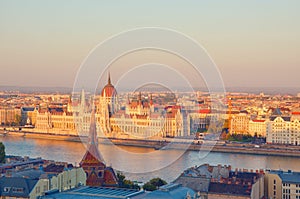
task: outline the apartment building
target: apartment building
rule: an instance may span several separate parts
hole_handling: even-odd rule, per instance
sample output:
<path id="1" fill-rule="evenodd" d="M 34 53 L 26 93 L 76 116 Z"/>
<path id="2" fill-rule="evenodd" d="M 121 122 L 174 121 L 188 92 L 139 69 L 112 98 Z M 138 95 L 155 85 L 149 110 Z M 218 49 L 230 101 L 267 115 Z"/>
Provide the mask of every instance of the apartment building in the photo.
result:
<path id="1" fill-rule="evenodd" d="M 300 199 L 300 172 L 294 172 L 290 170 L 288 171 L 274 170 L 272 170 L 265 173 L 265 183 L 266 181 L 265 188 L 265 194 L 267 198 L 268 199 Z"/>

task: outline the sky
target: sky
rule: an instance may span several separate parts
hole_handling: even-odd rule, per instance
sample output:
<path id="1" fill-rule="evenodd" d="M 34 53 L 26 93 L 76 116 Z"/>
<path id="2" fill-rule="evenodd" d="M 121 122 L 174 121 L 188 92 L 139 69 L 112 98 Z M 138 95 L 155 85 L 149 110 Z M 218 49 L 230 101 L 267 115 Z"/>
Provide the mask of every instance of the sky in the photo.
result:
<path id="1" fill-rule="evenodd" d="M 300 0 L 262 0 L 242 1 L 236 0 L 216 1 L 186 0 L 188 1 L 168 0 L 164 1 L 158 0 L 145 1 L 137 0 L 126 1 L 118 0 L 81 0 L 64 1 L 58 0 L 45 1 L 35 0 L 0 0 L 0 85 L 19 86 L 72 87 L 79 69 L 81 65 L 95 46 L 112 36 L 130 29 L 145 27 L 158 27 L 176 30 L 192 38 L 202 45 L 215 63 L 219 70 L 226 87 L 300 87 L 300 11 Z M 127 85 L 136 86 L 132 78 L 144 79 L 150 75 L 146 72 L 142 72 L 137 75 L 128 75 L 131 82 Z M 182 85 L 182 81 L 176 81 L 177 76 L 167 82 L 174 87 Z M 130 58 L 142 60 L 144 55 L 146 62 L 151 62 L 148 55 L 138 54 Z M 112 77 L 119 71 L 117 66 L 110 72 L 114 84 L 117 80 Z M 166 72 L 159 72 L 155 74 L 157 78 L 165 79 Z M 162 59 L 169 59 L 164 54 Z"/>

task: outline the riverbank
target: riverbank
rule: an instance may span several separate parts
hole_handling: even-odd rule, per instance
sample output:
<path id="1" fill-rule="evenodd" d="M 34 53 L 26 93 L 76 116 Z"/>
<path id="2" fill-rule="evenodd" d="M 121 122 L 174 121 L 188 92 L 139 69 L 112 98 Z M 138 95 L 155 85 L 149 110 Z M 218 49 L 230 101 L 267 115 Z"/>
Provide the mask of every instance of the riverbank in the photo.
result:
<path id="1" fill-rule="evenodd" d="M 72 136 L 66 135 L 61 135 L 49 134 L 32 132 L 16 131 L 8 131 L 0 130 L 0 135 L 5 136 L 17 136 L 21 137 L 42 139 L 57 140 L 70 141 L 75 142 L 79 142 L 86 141 L 87 139 L 87 137 Z"/>
<path id="2" fill-rule="evenodd" d="M 124 139 L 110 138 L 109 140 L 106 138 L 98 138 L 100 144 L 113 144 L 123 146 L 130 146 L 147 148 L 151 148 L 165 150 L 173 149 L 178 150 L 203 151 L 207 151 L 223 153 L 242 154 L 260 155 L 269 156 L 297 157 L 300 157 L 300 146 L 280 145 L 274 145 L 264 144 L 260 145 L 248 144 L 230 143 L 218 142 L 213 144 L 212 142 L 205 141 L 205 144 L 179 142 L 178 140 L 171 143 L 170 141 L 141 140 L 128 139 Z M 17 136 L 27 138 L 39 139 L 60 140 L 74 142 L 88 142 L 88 137 L 68 135 L 56 135 L 40 133 L 33 132 L 13 131 L 4 131 L 0 130 L 0 136 Z"/>

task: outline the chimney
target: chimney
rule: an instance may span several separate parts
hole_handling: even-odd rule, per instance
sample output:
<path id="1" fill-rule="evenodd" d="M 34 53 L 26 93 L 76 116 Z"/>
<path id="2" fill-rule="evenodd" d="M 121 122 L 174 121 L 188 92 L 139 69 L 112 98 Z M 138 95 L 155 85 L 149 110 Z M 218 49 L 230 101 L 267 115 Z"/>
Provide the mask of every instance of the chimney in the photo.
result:
<path id="1" fill-rule="evenodd" d="M 11 170 L 7 170 L 5 176 L 8 177 L 12 177 L 12 171 Z"/>

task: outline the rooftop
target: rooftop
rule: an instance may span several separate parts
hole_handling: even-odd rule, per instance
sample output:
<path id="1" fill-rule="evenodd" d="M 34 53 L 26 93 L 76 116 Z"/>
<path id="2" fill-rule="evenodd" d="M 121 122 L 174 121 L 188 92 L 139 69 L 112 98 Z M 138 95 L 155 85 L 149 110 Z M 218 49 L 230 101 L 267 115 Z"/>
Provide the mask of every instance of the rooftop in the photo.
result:
<path id="1" fill-rule="evenodd" d="M 58 165 L 53 163 L 48 165 L 44 168 L 45 173 L 46 172 L 49 172 L 60 173 L 64 171 L 65 167 L 64 165 Z"/>
<path id="2" fill-rule="evenodd" d="M 3 177 L 1 178 L 0 179 L 0 195 L 3 196 L 14 197 L 18 197 L 27 198 L 34 187 L 38 181 L 38 180 L 29 179 L 18 177 L 12 177 L 6 178 L 8 177 Z"/>
<path id="3" fill-rule="evenodd" d="M 139 196 L 145 193 L 144 191 L 141 191 L 129 189 L 112 188 L 100 187 L 91 187 L 85 186 L 68 191 L 59 193 L 50 194 L 42 197 L 44 199 L 62 199 L 66 198 L 66 199 L 70 198 L 85 199 L 113 199 L 117 198 L 122 199 L 135 198 L 135 196 Z"/>
<path id="4" fill-rule="evenodd" d="M 211 182 L 209 186 L 209 192 L 212 193 L 230 194 L 231 195 L 250 195 L 251 193 L 251 189 L 252 187 L 247 185 L 235 184 L 222 184 L 214 182 Z"/>
<path id="5" fill-rule="evenodd" d="M 278 175 L 282 180 L 283 183 L 300 184 L 300 172 L 294 172 L 290 170 L 286 172 L 287 171 L 277 170 L 273 170 L 269 172 L 273 174 L 278 174 Z"/>
<path id="6" fill-rule="evenodd" d="M 17 171 L 13 171 L 11 175 L 13 177 L 18 177 L 32 179 L 37 179 L 37 181 L 44 172 L 42 170 L 32 169 L 24 169 L 26 170 Z"/>
<path id="7" fill-rule="evenodd" d="M 170 199 L 182 199 L 187 197 L 187 195 L 193 196 L 195 193 L 192 189 L 185 187 L 184 187 L 179 184 L 174 183 L 170 183 L 161 187 L 157 190 L 147 194 L 147 195 L 141 198 L 148 199 Z"/>

